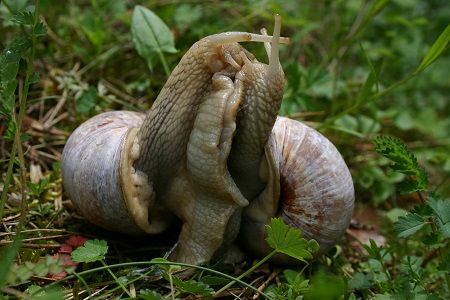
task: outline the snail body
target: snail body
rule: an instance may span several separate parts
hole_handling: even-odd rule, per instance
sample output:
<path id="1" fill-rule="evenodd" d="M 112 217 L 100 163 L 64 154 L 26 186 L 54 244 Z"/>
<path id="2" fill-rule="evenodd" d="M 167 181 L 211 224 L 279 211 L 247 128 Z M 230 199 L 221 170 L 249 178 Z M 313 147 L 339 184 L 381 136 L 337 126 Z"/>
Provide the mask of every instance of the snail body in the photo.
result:
<path id="1" fill-rule="evenodd" d="M 283 94 L 284 75 L 278 59 L 279 43 L 288 43 L 288 39 L 280 37 L 280 17 L 276 16 L 274 35 L 269 37 L 264 30 L 261 35 L 238 32 L 221 33 L 203 38 L 192 46 L 175 69 L 147 114 L 121 111 L 104 113 L 89 120 L 74 131 L 64 148 L 61 165 L 63 183 L 67 193 L 81 213 L 92 222 L 107 229 L 134 234 L 153 234 L 165 231 L 175 217 L 181 219 L 183 226 L 177 243 L 169 255 L 170 260 L 196 264 L 210 260 L 234 241 L 239 234 L 258 249 L 264 247 L 264 225 L 270 223 L 270 218 L 281 215 L 287 222 L 294 220 L 292 225 L 303 230 L 306 236 L 317 239 L 325 251 L 342 236 L 349 223 L 353 211 L 354 193 L 350 173 L 337 149 L 320 134 L 296 121 L 277 117 Z M 264 42 L 269 58 L 269 65 L 261 63 L 238 43 L 244 41 Z M 312 144 L 313 155 L 307 156 L 303 146 Z M 307 187 L 304 191 L 296 178 L 301 178 Z M 330 161 L 336 165 L 336 170 L 329 166 Z"/>

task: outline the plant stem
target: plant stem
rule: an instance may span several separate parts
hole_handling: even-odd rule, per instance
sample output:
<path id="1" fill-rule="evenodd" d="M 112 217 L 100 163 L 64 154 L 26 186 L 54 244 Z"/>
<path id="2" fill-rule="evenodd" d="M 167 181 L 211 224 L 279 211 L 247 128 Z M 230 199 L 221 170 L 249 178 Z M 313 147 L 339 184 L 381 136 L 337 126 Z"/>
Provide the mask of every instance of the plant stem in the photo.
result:
<path id="1" fill-rule="evenodd" d="M 104 260 L 102 259 L 101 258 L 101 263 L 106 267 L 108 268 L 106 269 L 110 274 L 113 278 L 119 285 L 122 289 L 130 298 L 132 297 L 130 293 L 127 289 L 122 283 L 115 275 L 111 270 Z M 79 273 L 78 274 L 79 276 Z"/>
<path id="2" fill-rule="evenodd" d="M 279 250 L 274 250 L 270 253 L 251 268 L 249 269 L 238 277 L 235 279 L 240 280 L 252 272 L 264 263 L 274 255 L 279 252 L 277 251 Z M 229 288 L 237 282 L 234 280 L 233 280 L 216 292 L 215 295 L 219 295 L 224 291 Z"/>
<path id="3" fill-rule="evenodd" d="M 21 97 L 19 108 L 19 113 L 16 119 L 15 133 L 15 137 L 10 155 L 6 177 L 4 183 L 0 206 L 0 219 L 2 219 L 10 182 L 13 175 L 12 173 L 15 159 L 17 152 L 19 153 L 19 157 L 21 185 L 21 192 L 22 200 L 21 215 L 19 221 L 16 237 L 19 237 L 24 223 L 27 210 L 27 202 L 25 190 L 26 183 L 25 176 L 26 171 L 25 168 L 25 163 L 23 153 L 21 146 L 21 131 L 23 119 L 25 115 L 27 106 L 27 101 L 30 82 L 30 78 L 32 71 L 35 54 L 36 44 L 37 37 L 34 32 L 36 25 L 39 21 L 40 7 L 40 0 L 36 0 L 35 5 L 34 24 L 32 28 L 31 38 L 32 42 L 27 67 L 26 75 Z"/>
<path id="4" fill-rule="evenodd" d="M 264 297 L 267 299 L 272 299 L 271 297 L 260 291 L 256 288 L 248 284 L 237 278 L 235 278 L 227 274 L 215 270 L 200 266 L 189 264 L 184 263 L 168 262 L 151 262 L 146 261 L 144 262 L 130 262 L 111 265 L 107 266 L 99 267 L 76 273 L 79 276 L 97 272 L 102 270 L 106 270 L 114 268 L 125 267 L 134 267 L 138 265 L 177 265 L 183 267 L 198 269 L 204 271 L 215 274 L 239 283 L 245 286 Z M 76 276 L 72 275 L 58 281 L 53 282 L 44 288 L 49 288 L 57 284 L 61 283 L 65 281 L 72 280 L 76 278 Z M 144 274 L 128 282 L 129 283 L 134 282 L 147 275 Z M 36 292 L 40 292 L 40 290 Z M 34 294 L 30 295 L 33 296 Z"/>
<path id="5" fill-rule="evenodd" d="M 0 220 L 3 219 L 4 208 L 5 206 L 6 200 L 8 193 L 10 182 L 12 178 L 13 169 L 14 163 L 14 158 L 16 154 L 17 150 L 17 139 L 14 139 L 10 154 L 10 157 L 6 174 L 6 178 L 4 180 L 3 189 L 1 197 L 0 208 Z"/>
<path id="6" fill-rule="evenodd" d="M 380 92 L 379 92 L 363 101 L 358 102 L 356 103 L 351 107 L 332 117 L 327 119 L 321 124 L 317 126 L 316 125 L 316 129 L 322 128 L 329 125 L 338 119 L 357 110 L 358 109 L 362 106 L 372 102 L 378 99 L 387 94 L 399 86 L 416 76 L 419 73 L 412 73 L 408 75 L 408 76 L 393 84 L 387 88 Z"/>

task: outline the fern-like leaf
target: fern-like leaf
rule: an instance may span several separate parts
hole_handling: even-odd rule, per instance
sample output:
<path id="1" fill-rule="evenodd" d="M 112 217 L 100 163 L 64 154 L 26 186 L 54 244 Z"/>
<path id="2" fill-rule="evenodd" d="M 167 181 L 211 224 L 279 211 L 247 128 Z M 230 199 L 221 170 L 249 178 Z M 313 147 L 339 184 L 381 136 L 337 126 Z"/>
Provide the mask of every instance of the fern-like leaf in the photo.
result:
<path id="1" fill-rule="evenodd" d="M 424 168 L 420 167 L 415 156 L 406 146 L 403 141 L 398 139 L 384 136 L 380 136 L 373 140 L 376 152 L 377 152 L 395 163 L 389 167 L 393 170 L 413 177 L 412 180 L 404 182 L 399 185 L 399 189 L 400 193 L 405 194 L 419 191 L 423 191 L 427 189 L 428 179 L 428 175 Z"/>

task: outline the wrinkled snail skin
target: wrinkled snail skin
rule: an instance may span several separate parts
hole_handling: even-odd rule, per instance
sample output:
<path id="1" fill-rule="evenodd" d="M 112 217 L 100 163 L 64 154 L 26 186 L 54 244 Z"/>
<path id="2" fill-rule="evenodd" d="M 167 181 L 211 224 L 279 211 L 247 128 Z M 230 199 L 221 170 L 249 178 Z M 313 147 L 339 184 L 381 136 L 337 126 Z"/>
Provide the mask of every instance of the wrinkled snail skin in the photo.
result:
<path id="1" fill-rule="evenodd" d="M 277 117 L 282 98 L 284 77 L 278 57 L 279 43 L 289 43 L 288 39 L 280 37 L 280 19 L 277 15 L 273 38 L 264 31 L 261 35 L 239 32 L 230 32 L 209 36 L 195 43 L 182 58 L 146 115 L 124 111 L 103 113 L 87 121 L 74 131 L 63 150 L 61 169 L 64 187 L 78 210 L 90 221 L 109 230 L 135 234 L 151 234 L 163 232 L 175 218 L 181 219 L 183 224 L 179 239 L 169 256 L 170 260 L 196 264 L 208 261 L 227 248 L 239 234 L 246 244 L 254 244 L 257 251 L 267 246 L 264 240 L 264 225 L 270 223 L 270 217 L 281 216 L 290 225 L 304 229 L 305 236 L 315 238 L 326 250 L 340 238 L 348 225 L 353 209 L 353 186 L 348 169 L 334 146 L 321 135 L 298 122 Z M 264 42 L 269 58 L 269 65 L 261 63 L 238 43 L 245 41 Z M 312 156 L 302 147 L 312 147 Z M 335 187 L 345 184 L 341 191 Z M 306 189 L 299 188 L 301 184 L 306 184 Z M 346 195 L 336 195 L 344 190 Z"/>

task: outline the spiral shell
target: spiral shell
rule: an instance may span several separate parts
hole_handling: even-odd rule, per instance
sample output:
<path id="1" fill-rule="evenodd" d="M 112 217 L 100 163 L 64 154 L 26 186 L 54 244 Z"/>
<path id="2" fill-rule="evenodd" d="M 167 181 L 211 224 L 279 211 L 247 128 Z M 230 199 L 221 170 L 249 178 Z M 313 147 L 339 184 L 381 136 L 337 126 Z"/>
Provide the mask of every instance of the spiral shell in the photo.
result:
<path id="1" fill-rule="evenodd" d="M 271 217 L 281 217 L 290 227 L 303 230 L 303 238 L 316 240 L 320 246 L 319 254 L 326 253 L 341 239 L 349 225 L 354 210 L 354 188 L 351 175 L 345 162 L 336 148 L 330 141 L 317 131 L 297 121 L 282 117 L 278 117 L 266 147 L 266 154 L 268 154 L 270 172 L 268 185 L 263 194 L 246 208 L 241 229 L 241 237 L 252 251 L 262 256 L 270 251 L 265 241 L 266 236 L 264 225 L 269 224 Z"/>
<path id="2" fill-rule="evenodd" d="M 64 186 L 74 205 L 88 220 L 97 225 L 113 231 L 131 234 L 155 233 L 149 223 L 149 210 L 152 205 L 151 200 L 151 192 L 148 187 L 143 198 L 131 197 L 125 195 L 133 192 L 135 186 L 146 186 L 145 178 L 141 178 L 135 174 L 130 162 L 132 154 L 133 143 L 137 130 L 141 126 L 146 114 L 126 111 L 115 111 L 103 113 L 92 118 L 80 125 L 72 134 L 64 147 L 61 163 L 61 169 Z M 163 226 L 155 232 L 162 231 Z"/>

